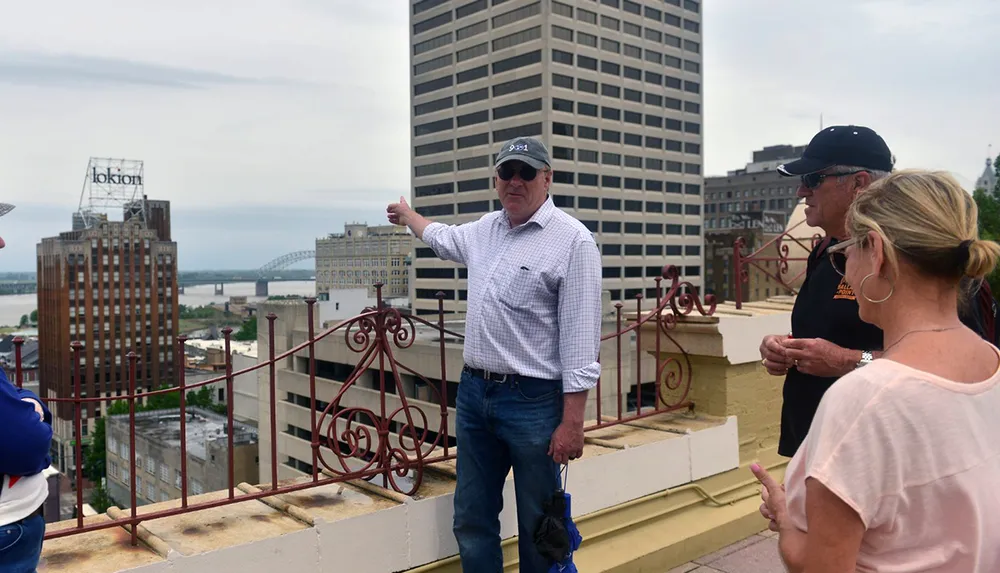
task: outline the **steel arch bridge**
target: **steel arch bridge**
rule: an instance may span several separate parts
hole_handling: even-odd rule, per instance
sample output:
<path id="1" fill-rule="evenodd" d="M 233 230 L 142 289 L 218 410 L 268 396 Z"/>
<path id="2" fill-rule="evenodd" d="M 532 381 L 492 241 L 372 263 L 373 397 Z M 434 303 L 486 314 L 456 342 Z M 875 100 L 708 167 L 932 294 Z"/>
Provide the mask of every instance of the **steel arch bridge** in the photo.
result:
<path id="1" fill-rule="evenodd" d="M 285 254 L 276 258 L 262 266 L 257 271 L 259 280 L 265 280 L 269 274 L 286 268 L 296 263 L 315 258 L 316 251 L 312 250 L 306 250 L 304 251 L 298 251 Z"/>

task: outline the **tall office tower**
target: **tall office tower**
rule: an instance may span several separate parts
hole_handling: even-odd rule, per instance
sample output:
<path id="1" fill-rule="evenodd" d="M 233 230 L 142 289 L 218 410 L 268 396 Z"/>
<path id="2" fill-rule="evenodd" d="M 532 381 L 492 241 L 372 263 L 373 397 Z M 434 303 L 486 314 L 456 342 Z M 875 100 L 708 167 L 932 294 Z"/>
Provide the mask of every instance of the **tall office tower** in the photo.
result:
<path id="1" fill-rule="evenodd" d="M 154 228 L 126 209 L 125 221 L 110 221 L 105 217 L 74 217 L 75 230 L 61 233 L 58 237 L 44 238 L 37 247 L 37 267 L 41 380 L 40 391 L 46 397 L 72 397 L 74 392 L 74 363 L 71 342 L 82 342 L 80 383 L 83 397 L 102 396 L 111 400 L 129 391 L 129 351 L 137 353 L 136 378 L 138 391 L 147 392 L 165 384 L 175 385 L 174 345 L 178 327 L 177 282 L 177 244 L 161 237 L 169 234 L 169 204 L 165 201 L 148 201 L 145 209 L 160 209 L 161 216 L 153 217 L 159 228 Z M 74 414 L 72 405 L 60 404 L 54 411 L 53 461 L 62 472 L 73 471 Z M 90 404 L 83 409 L 82 441 L 86 442 L 94 421 L 108 403 Z"/>
<path id="2" fill-rule="evenodd" d="M 491 177 L 493 159 L 499 145 L 516 136 L 537 136 L 550 148 L 555 173 L 551 194 L 556 205 L 568 211 L 593 231 L 603 254 L 604 287 L 614 300 L 629 300 L 639 292 L 653 296 L 652 281 L 664 264 L 676 264 L 696 287 L 702 285 L 702 64 L 700 3 L 690 0 L 421 0 L 411 3 L 412 203 L 421 214 L 446 223 L 465 223 L 499 207 Z M 447 311 L 465 312 L 466 269 L 436 259 L 429 248 L 417 242 L 411 295 L 416 313 L 437 312 L 436 292 L 444 291 Z"/>

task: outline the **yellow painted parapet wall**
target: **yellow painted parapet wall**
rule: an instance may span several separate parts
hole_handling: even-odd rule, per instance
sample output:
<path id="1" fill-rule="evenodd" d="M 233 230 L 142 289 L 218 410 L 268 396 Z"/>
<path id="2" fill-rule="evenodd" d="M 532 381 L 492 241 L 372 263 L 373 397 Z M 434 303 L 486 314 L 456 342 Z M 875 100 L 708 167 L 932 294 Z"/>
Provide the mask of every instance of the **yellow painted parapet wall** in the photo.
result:
<path id="1" fill-rule="evenodd" d="M 741 463 L 750 463 L 760 453 L 776 452 L 779 437 L 783 378 L 769 375 L 760 362 L 759 345 L 765 335 L 790 332 L 790 301 L 782 298 L 782 302 L 748 303 L 739 312 L 730 304 L 719 305 L 716 315 L 709 317 L 694 316 L 684 317 L 668 331 L 677 346 L 661 343 L 661 361 L 672 358 L 685 365 L 689 360 L 693 377 L 689 398 L 695 405 L 695 411 L 705 415 L 723 417 L 736 416 L 738 424 Z M 643 336 L 643 350 L 655 354 L 655 336 Z M 656 324 L 647 321 L 643 329 L 655 332 Z M 687 357 L 678 352 L 678 347 L 686 351 Z"/>
<path id="2" fill-rule="evenodd" d="M 647 572 L 662 573 L 727 546 L 766 529 L 766 523 L 759 513 L 760 489 L 745 463 L 736 469 L 669 489 L 576 518 L 584 543 L 574 556 L 574 561 L 580 571 L 591 573 L 628 573 Z M 457 555 L 440 561 L 412 569 L 407 573 L 462 573 Z M 505 573 L 518 572 L 517 540 L 514 536 L 503 541 Z M 774 453 L 760 455 L 759 461 L 779 480 L 783 480 L 786 462 Z"/>

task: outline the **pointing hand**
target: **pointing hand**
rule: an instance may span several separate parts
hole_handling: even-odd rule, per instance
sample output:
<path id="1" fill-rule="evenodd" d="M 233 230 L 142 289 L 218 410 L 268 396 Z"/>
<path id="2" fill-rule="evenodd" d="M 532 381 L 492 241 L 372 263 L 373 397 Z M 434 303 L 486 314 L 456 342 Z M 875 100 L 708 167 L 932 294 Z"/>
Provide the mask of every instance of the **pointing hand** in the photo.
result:
<path id="1" fill-rule="evenodd" d="M 769 520 L 769 530 L 778 531 L 784 524 L 787 517 L 787 510 L 785 490 L 784 485 L 778 484 L 771 475 L 758 464 L 754 463 L 750 467 L 751 471 L 763 487 L 761 492 L 762 502 L 759 510 L 762 516 Z"/>
<path id="2" fill-rule="evenodd" d="M 409 222 L 409 216 L 413 211 L 404 198 L 401 196 L 398 203 L 391 203 L 387 208 L 388 221 L 393 224 L 406 226 Z"/>

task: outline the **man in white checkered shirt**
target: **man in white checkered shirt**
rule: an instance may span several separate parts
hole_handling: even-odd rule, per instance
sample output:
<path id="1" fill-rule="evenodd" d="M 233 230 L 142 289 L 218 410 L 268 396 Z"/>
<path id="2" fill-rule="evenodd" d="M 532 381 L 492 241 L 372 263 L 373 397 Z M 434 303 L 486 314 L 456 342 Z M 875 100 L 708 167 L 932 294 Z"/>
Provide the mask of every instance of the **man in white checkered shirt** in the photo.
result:
<path id="1" fill-rule="evenodd" d="M 534 138 L 516 138 L 504 144 L 496 159 L 495 185 L 503 208 L 464 225 L 450 226 L 428 220 L 409 207 L 403 198 L 387 207 L 389 222 L 407 226 L 442 258 L 468 266 L 468 304 L 463 371 L 456 402 L 457 464 L 454 528 L 464 572 L 499 573 L 503 570 L 499 519 L 504 481 L 513 466 L 518 523 L 520 572 L 546 573 L 552 563 L 536 549 L 532 540 L 544 506 L 559 486 L 559 466 L 582 455 L 584 410 L 588 391 L 596 385 L 600 371 L 598 360 L 601 326 L 601 257 L 590 230 L 554 205 L 548 193 L 553 177 L 547 148 Z"/>

